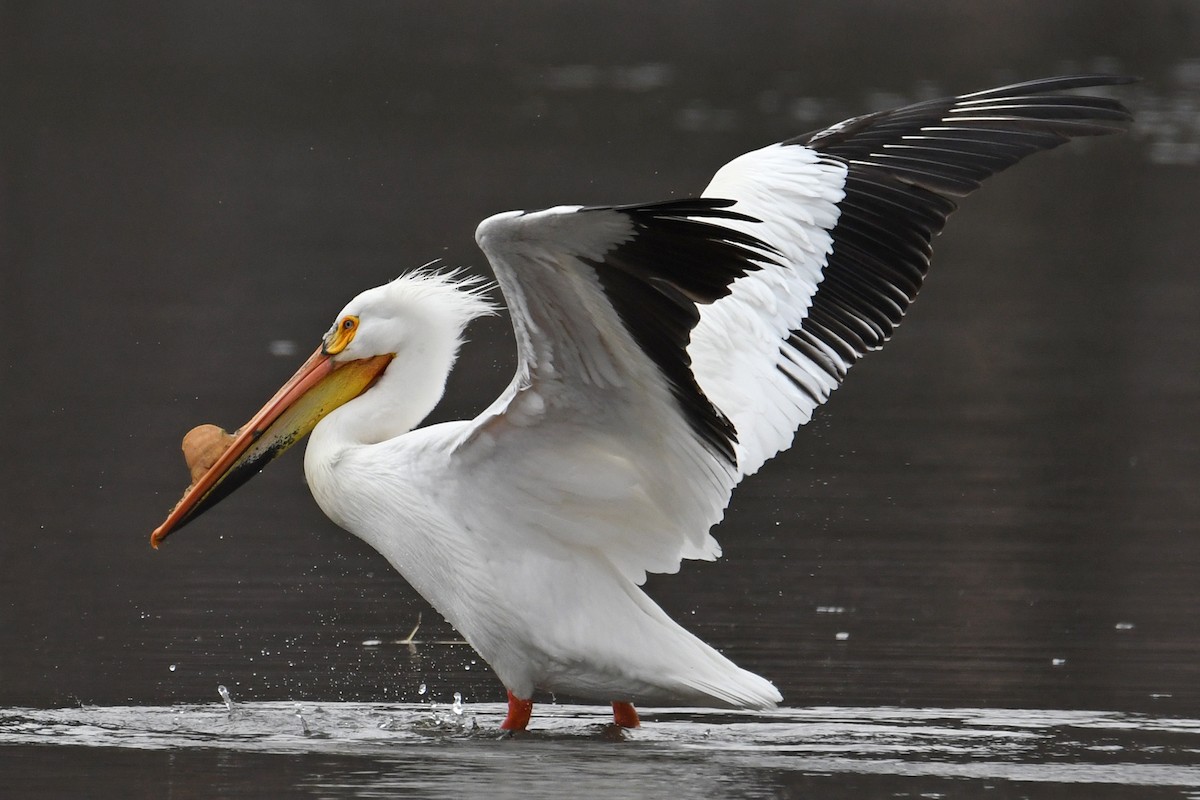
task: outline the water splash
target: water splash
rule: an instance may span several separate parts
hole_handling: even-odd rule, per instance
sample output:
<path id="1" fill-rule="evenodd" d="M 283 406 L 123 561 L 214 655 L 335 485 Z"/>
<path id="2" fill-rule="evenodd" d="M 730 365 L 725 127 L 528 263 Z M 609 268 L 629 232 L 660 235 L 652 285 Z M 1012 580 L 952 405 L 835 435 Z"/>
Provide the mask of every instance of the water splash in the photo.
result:
<path id="1" fill-rule="evenodd" d="M 228 712 L 232 714 L 234 710 L 234 705 L 231 697 L 231 693 L 225 685 L 218 685 L 217 690 L 226 706 Z"/>
<path id="2" fill-rule="evenodd" d="M 300 722 L 303 734 L 307 736 L 311 734 L 310 730 L 302 713 L 302 709 L 300 705 L 296 703 L 295 712 L 295 716 Z"/>
<path id="3" fill-rule="evenodd" d="M 431 702 L 422 707 L 427 711 L 425 718 L 416 723 L 416 727 L 427 730 L 435 730 L 449 732 L 472 732 L 481 729 L 474 713 L 468 713 L 465 703 L 460 692 L 454 692 L 452 696 L 453 700 L 451 704 L 447 705 L 435 702 Z"/>

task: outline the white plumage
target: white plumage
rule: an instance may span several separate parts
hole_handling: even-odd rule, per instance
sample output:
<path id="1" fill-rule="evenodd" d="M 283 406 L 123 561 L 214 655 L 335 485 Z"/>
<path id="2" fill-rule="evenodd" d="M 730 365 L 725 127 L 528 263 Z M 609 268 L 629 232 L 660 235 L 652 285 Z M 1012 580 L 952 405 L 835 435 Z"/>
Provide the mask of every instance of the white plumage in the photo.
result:
<path id="1" fill-rule="evenodd" d="M 321 347 L 155 533 L 155 543 L 228 493 L 311 428 L 304 466 L 313 495 L 328 516 L 382 553 L 491 665 L 510 693 L 509 728 L 524 728 L 535 689 L 614 702 L 620 724 L 637 724 L 630 702 L 660 702 L 764 708 L 782 700 L 772 683 L 738 667 L 674 622 L 639 588 L 649 572 L 675 572 L 683 559 L 716 559 L 721 549 L 709 531 L 721 518 L 734 486 L 791 443 L 796 430 L 835 389 L 858 357 L 886 342 L 916 294 L 928 265 L 930 243 L 961 194 L 1024 156 L 1079 136 L 1113 132 L 1129 117 L 1115 100 L 1052 92 L 1123 81 L 1084 75 L 1033 82 L 862 117 L 741 156 L 720 168 L 700 198 L 636 206 L 556 208 L 499 214 L 480 223 L 476 235 L 504 295 L 516 335 L 519 367 L 507 390 L 477 419 L 416 428 L 439 400 L 469 323 L 495 311 L 478 280 L 420 270 L 358 296 L 342 310 Z"/>
<path id="2" fill-rule="evenodd" d="M 782 349 L 791 332 L 800 325 L 813 301 L 833 242 L 832 234 L 840 214 L 838 205 L 845 196 L 846 164 L 821 159 L 817 152 L 804 147 L 776 144 L 738 157 L 719 170 L 703 193 L 704 197 L 738 199 L 731 208 L 763 222 L 732 220 L 723 223 L 770 242 L 782 256 L 777 264 L 770 264 L 738 280 L 730 296 L 703 308 L 690 345 L 696 376 L 707 396 L 731 419 L 738 433 L 737 462 L 741 476 L 753 475 L 769 458 L 790 445 L 795 429 L 809 420 L 815 407 L 812 396 L 825 400 L 838 384 L 833 377 L 796 354 Z M 796 379 L 809 386 L 809 393 L 797 392 Z"/>

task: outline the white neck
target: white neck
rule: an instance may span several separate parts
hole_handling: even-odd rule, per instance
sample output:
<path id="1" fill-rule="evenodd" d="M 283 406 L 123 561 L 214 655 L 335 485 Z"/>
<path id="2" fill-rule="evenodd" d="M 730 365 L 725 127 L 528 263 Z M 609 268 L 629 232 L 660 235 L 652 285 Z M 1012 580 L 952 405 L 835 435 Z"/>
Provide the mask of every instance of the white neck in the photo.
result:
<path id="1" fill-rule="evenodd" d="M 379 443 L 402 435 L 416 428 L 439 402 L 444 392 L 446 381 L 455 361 L 460 342 L 456 339 L 446 339 L 444 344 L 429 342 L 412 344 L 398 353 L 377 380 L 367 391 L 328 414 L 312 431 L 305 458 L 306 472 L 319 465 L 337 459 L 346 448 Z"/>

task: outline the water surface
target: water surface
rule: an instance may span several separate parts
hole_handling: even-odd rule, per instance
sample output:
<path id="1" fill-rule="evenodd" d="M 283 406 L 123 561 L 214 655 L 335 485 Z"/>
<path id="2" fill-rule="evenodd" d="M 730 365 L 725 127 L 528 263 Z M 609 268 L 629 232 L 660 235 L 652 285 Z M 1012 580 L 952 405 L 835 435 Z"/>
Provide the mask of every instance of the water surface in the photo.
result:
<path id="1" fill-rule="evenodd" d="M 1016 786 L 1024 797 L 1113 797 L 1130 790 L 1140 797 L 1179 797 L 1200 794 L 1200 767 L 1196 759 L 1200 719 L 1155 719 L 1134 714 L 996 709 L 808 708 L 749 714 L 672 709 L 650 710 L 641 729 L 616 735 L 594 708 L 560 705 L 542 709 L 537 731 L 513 738 L 499 734 L 503 705 L 407 705 L 255 703 L 244 705 L 139 706 L 46 710 L 13 709 L 0 713 L 0 745 L 30 766 L 68 753 L 110 780 L 141 770 L 186 781 L 188 774 L 223 762 L 239 765 L 213 787 L 221 795 L 263 796 L 262 774 L 283 777 L 302 796 L 383 797 L 411 791 L 425 797 L 460 797 L 485 783 L 490 797 L 561 797 L 566 786 L 575 796 L 708 797 L 776 797 L 786 793 L 818 792 L 821 797 L 855 797 L 886 788 L 894 796 L 1005 796 Z M 91 785 L 92 777 L 22 776 L 23 786 L 60 790 Z"/>

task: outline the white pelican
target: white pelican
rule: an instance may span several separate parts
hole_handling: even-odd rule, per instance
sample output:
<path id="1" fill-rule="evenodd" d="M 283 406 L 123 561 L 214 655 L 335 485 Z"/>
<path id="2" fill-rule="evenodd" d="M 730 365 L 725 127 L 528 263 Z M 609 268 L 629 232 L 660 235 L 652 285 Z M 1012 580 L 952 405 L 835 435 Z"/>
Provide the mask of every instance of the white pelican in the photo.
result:
<path id="1" fill-rule="evenodd" d="M 203 457 L 188 455 L 196 480 L 151 539 L 154 545 L 238 487 L 310 431 L 304 466 L 311 492 L 328 517 L 378 550 L 487 660 L 509 692 L 508 731 L 527 727 L 535 688 L 612 703 L 617 725 L 637 726 L 636 702 L 763 709 L 782 701 L 772 683 L 739 667 L 673 621 L 639 588 L 649 572 L 676 572 L 683 559 L 716 559 L 721 551 L 709 530 L 721 519 L 733 487 L 782 450 L 862 355 L 887 341 L 921 286 L 930 258 L 930 243 L 956 204 L 985 178 L 1030 154 L 1081 136 L 1114 133 L 1131 118 L 1116 100 L 1064 91 L 1129 82 L 1111 76 L 1072 76 L 1038 80 L 871 114 L 742 155 L 720 168 L 699 198 L 609 207 L 564 206 L 499 214 L 481 222 L 475 234 L 503 293 L 516 334 L 518 369 L 506 391 L 476 419 L 417 428 L 439 401 L 469 322 L 496 311 L 479 279 L 420 270 L 358 295 L 344 307 L 312 356 L 249 423 Z"/>

